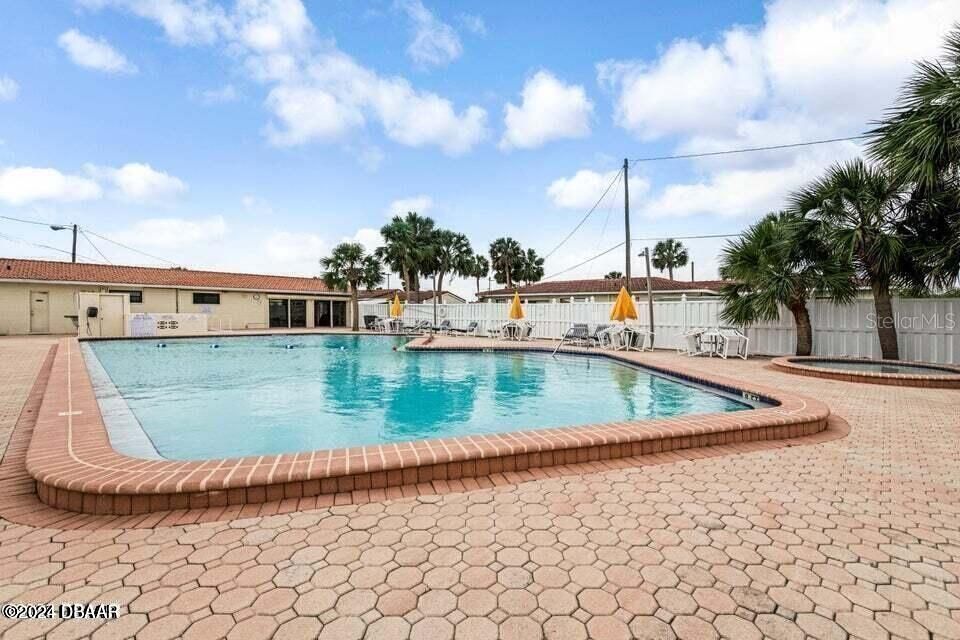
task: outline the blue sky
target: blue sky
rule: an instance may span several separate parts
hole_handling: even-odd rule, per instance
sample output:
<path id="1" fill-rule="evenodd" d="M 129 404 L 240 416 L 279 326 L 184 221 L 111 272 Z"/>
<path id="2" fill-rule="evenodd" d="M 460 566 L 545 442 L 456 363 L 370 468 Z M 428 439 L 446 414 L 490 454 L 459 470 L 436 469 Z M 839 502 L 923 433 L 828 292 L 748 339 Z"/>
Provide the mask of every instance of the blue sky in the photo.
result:
<path id="1" fill-rule="evenodd" d="M 297 0 L 63 0 L 41 3 L 13 0 L 4 4 L 0 31 L 0 215 L 79 225 L 145 252 L 188 266 L 283 273 L 318 273 L 318 258 L 343 239 L 358 239 L 372 248 L 389 214 L 412 207 L 469 236 L 478 251 L 503 234 L 545 253 L 565 236 L 609 183 L 624 158 L 774 144 L 858 134 L 889 105 L 914 59 L 936 56 L 941 36 L 960 15 L 956 0 L 714 2 L 710 3 L 439 2 L 428 0 L 301 2 Z M 856 143 L 839 144 L 710 160 L 642 164 L 630 169 L 634 237 L 735 232 L 778 204 L 794 188 L 832 163 L 858 154 Z M 611 196 L 547 264 L 548 274 L 567 269 L 622 239 L 622 201 Z M 0 219 L 0 256 L 64 257 L 29 242 L 69 248 L 67 234 Z M 700 278 L 714 276 L 719 240 L 687 241 Z M 623 264 L 619 251 L 566 274 L 570 277 L 596 277 Z M 164 264 L 95 238 L 105 256 L 115 263 Z M 79 253 L 100 258 L 82 239 Z M 459 281 L 452 288 L 467 293 L 473 285 Z"/>

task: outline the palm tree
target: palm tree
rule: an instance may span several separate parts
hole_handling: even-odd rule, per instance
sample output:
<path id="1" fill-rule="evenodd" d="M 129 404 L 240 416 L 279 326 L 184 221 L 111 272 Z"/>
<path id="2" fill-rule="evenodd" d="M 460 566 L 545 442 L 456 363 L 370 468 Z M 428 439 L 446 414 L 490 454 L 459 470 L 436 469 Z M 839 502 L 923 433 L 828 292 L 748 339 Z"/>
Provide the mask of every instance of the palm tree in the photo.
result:
<path id="1" fill-rule="evenodd" d="M 872 138 L 868 148 L 869 158 L 885 163 L 896 180 L 912 184 L 925 191 L 935 190 L 946 180 L 958 180 L 960 176 L 960 71 L 960 24 L 956 24 L 946 38 L 942 61 L 921 61 L 916 64 L 915 72 L 902 89 L 896 106 L 888 112 L 888 117 L 869 133 Z"/>
<path id="2" fill-rule="evenodd" d="M 491 243 L 489 251 L 492 266 L 496 282 L 503 284 L 508 288 L 512 288 L 517 271 L 525 256 L 521 246 L 517 241 L 509 237 L 502 237 Z"/>
<path id="3" fill-rule="evenodd" d="M 523 259 L 518 271 L 518 279 L 528 284 L 540 281 L 544 276 L 544 267 L 545 259 L 538 256 L 534 249 L 527 249 L 523 255 Z"/>
<path id="4" fill-rule="evenodd" d="M 652 265 L 662 273 L 665 269 L 668 271 L 669 279 L 673 281 L 673 272 L 674 268 L 680 268 L 688 264 L 689 255 L 686 249 L 681 242 L 671 238 L 656 243 L 652 257 Z"/>
<path id="5" fill-rule="evenodd" d="M 382 268 L 378 259 L 374 256 L 366 254 L 363 246 L 358 243 L 341 243 L 334 247 L 330 256 L 321 258 L 320 263 L 325 271 L 323 276 L 324 284 L 333 289 L 346 289 L 350 292 L 351 300 L 352 330 L 359 331 L 359 315 L 358 292 L 360 285 L 370 288 L 376 287 L 383 278 Z"/>
<path id="6" fill-rule="evenodd" d="M 476 292 L 480 293 L 480 282 L 482 278 L 486 278 L 490 270 L 490 264 L 487 258 L 480 254 L 475 254 L 473 257 L 469 267 L 469 272 L 466 276 L 476 278 Z"/>
<path id="7" fill-rule="evenodd" d="M 813 343 L 812 327 L 806 304 L 811 295 L 825 296 L 835 303 L 846 304 L 852 301 L 856 294 L 854 274 L 849 262 L 836 259 L 831 253 L 820 231 L 821 223 L 807 219 L 796 213 L 781 212 L 769 214 L 744 232 L 738 239 L 728 242 L 722 253 L 719 271 L 722 278 L 728 281 L 720 290 L 725 305 L 721 316 L 725 320 L 745 327 L 759 321 L 779 321 L 781 305 L 787 308 L 793 316 L 797 330 L 796 355 L 811 355 Z"/>
<path id="8" fill-rule="evenodd" d="M 420 291 L 420 276 L 425 272 L 424 265 L 430 258 L 429 254 L 432 249 L 432 240 L 435 224 L 432 218 L 421 216 L 415 212 L 408 212 L 404 217 L 394 216 L 390 223 L 381 228 L 381 234 L 384 240 L 384 245 L 377 249 L 376 256 L 402 277 L 404 289 L 408 291 Z"/>
<path id="9" fill-rule="evenodd" d="M 901 90 L 897 104 L 870 134 L 868 153 L 870 158 L 883 164 L 894 178 L 914 189 L 907 207 L 907 225 L 914 232 L 910 237 L 919 242 L 908 242 L 911 252 L 926 264 L 927 282 L 946 287 L 955 285 L 960 269 L 960 116 L 960 25 L 954 25 L 953 30 L 947 35 L 942 60 L 917 62 L 914 73 Z"/>
<path id="10" fill-rule="evenodd" d="M 623 273 L 619 271 L 614 270 L 607 273 L 604 277 L 604 279 L 613 280 L 619 280 L 623 279 Z"/>
<path id="11" fill-rule="evenodd" d="M 836 258 L 850 261 L 858 278 L 871 286 L 874 300 L 875 321 L 883 359 L 895 359 L 899 357 L 898 341 L 891 299 L 891 287 L 895 284 L 923 285 L 916 281 L 916 268 L 905 246 L 901 232 L 906 195 L 885 171 L 858 159 L 830 167 L 824 176 L 790 196 L 791 211 L 822 223 L 826 240 Z"/>
<path id="12" fill-rule="evenodd" d="M 444 229 L 438 229 L 433 233 L 432 248 L 435 268 L 432 272 L 436 274 L 435 289 L 435 295 L 439 296 L 443 288 L 443 280 L 446 274 L 469 276 L 472 263 L 473 251 L 469 241 L 465 235 Z"/>

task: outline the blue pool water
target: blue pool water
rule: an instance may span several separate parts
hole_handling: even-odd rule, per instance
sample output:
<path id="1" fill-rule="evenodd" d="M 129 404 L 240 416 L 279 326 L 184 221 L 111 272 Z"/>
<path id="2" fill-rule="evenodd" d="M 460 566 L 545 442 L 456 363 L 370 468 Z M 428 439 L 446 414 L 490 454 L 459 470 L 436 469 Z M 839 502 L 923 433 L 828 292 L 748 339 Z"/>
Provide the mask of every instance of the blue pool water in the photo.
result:
<path id="1" fill-rule="evenodd" d="M 749 405 L 734 398 L 602 358 L 525 353 L 430 352 L 396 351 L 406 341 L 401 337 L 339 336 L 270 336 L 211 339 L 163 340 L 165 349 L 152 340 L 94 342 L 88 344 L 160 455 L 174 460 L 270 454 L 464 435 L 750 409 Z"/>

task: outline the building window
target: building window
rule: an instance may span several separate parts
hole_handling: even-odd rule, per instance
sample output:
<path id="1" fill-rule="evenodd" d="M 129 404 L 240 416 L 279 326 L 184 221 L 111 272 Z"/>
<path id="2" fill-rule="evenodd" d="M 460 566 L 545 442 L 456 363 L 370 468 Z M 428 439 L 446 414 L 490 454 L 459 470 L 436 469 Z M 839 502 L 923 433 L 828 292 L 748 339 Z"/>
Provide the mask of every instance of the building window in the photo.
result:
<path id="1" fill-rule="evenodd" d="M 143 300 L 143 294 L 141 290 L 109 290 L 108 293 L 119 294 L 129 294 L 130 304 L 142 304 Z"/>
<path id="2" fill-rule="evenodd" d="M 220 305 L 220 293 L 199 293 L 195 292 L 193 295 L 193 304 L 200 305 Z"/>

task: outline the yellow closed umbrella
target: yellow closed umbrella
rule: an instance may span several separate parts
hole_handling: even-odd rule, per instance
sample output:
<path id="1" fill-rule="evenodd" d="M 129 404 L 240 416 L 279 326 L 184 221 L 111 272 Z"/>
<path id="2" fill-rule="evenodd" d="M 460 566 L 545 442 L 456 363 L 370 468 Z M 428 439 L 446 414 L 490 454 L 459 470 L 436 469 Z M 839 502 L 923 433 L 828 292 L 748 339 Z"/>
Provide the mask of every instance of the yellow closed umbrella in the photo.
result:
<path id="1" fill-rule="evenodd" d="M 403 313 L 403 307 L 400 301 L 398 293 L 395 293 L 394 299 L 390 307 L 390 313 L 391 317 L 396 318 L 400 318 Z"/>
<path id="2" fill-rule="evenodd" d="M 524 318 L 524 314 L 519 295 L 518 291 L 515 291 L 515 295 L 512 302 L 511 306 L 509 310 L 509 318 L 512 320 L 519 320 Z"/>
<path id="3" fill-rule="evenodd" d="M 621 287 L 610 315 L 610 319 L 619 322 L 623 322 L 627 319 L 637 319 L 638 317 L 634 301 L 628 292 L 625 287 Z"/>

